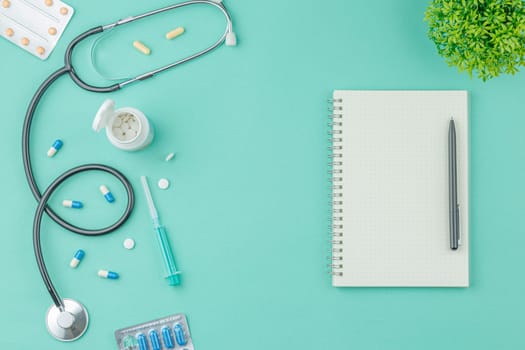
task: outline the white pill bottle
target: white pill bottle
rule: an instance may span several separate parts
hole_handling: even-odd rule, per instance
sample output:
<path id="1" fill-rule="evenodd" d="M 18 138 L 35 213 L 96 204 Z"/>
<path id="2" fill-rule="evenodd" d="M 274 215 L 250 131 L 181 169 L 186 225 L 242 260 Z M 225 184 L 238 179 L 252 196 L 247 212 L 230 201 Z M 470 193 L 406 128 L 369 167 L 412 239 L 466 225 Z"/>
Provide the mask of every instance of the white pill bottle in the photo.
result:
<path id="1" fill-rule="evenodd" d="M 125 107 L 115 110 L 115 104 L 113 100 L 107 99 L 100 107 L 93 121 L 92 128 L 98 132 L 105 127 L 107 137 L 113 146 L 126 151 L 136 151 L 145 148 L 152 142 L 154 134 L 153 127 L 143 113 L 135 108 Z"/>

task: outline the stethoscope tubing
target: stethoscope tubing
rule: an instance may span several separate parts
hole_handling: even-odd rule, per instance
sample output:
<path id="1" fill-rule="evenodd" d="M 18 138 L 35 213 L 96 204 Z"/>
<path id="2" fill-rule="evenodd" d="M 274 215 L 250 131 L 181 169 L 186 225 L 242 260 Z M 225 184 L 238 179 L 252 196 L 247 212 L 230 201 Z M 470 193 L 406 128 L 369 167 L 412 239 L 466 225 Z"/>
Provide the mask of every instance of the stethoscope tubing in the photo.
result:
<path id="1" fill-rule="evenodd" d="M 33 222 L 33 242 L 35 255 L 38 267 L 46 287 L 55 305 L 62 311 L 64 307 L 63 302 L 52 282 L 46 267 L 42 252 L 40 235 L 42 218 L 45 211 L 51 210 L 47 205 L 51 196 L 58 187 L 65 181 L 76 174 L 88 171 L 99 171 L 106 172 L 116 177 L 125 187 L 127 194 L 127 205 L 123 215 L 118 220 L 108 227 L 97 230 L 88 230 L 72 225 L 57 215 L 55 222 L 73 232 L 78 234 L 87 235 L 100 235 L 112 232 L 123 224 L 129 218 L 134 206 L 134 195 L 133 188 L 129 181 L 124 175 L 114 168 L 105 165 L 97 164 L 86 164 L 70 169 L 62 174 L 49 185 L 39 199 Z"/>

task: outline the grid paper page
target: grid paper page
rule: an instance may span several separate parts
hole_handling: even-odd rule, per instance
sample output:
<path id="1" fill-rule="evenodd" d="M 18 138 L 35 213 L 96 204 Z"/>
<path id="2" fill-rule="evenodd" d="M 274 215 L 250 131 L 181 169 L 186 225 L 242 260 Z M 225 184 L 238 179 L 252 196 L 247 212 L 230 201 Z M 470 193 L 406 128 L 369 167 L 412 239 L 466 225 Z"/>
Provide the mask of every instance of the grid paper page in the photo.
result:
<path id="1" fill-rule="evenodd" d="M 342 99 L 343 131 L 343 252 L 343 276 L 333 276 L 333 286 L 418 286 L 469 287 L 468 166 L 468 95 L 466 91 L 334 91 L 334 99 Z M 455 120 L 457 140 L 458 198 L 460 209 L 460 227 L 462 244 L 457 251 L 450 250 L 448 186 L 448 130 L 451 117 Z"/>

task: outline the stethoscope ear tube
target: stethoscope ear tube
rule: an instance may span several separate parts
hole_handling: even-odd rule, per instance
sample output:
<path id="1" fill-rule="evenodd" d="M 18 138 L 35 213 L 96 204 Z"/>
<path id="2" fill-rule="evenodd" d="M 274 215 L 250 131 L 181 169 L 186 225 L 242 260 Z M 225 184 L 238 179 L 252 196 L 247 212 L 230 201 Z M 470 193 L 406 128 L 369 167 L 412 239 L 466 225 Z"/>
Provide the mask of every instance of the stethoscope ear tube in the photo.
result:
<path id="1" fill-rule="evenodd" d="M 93 92 L 102 93 L 106 93 L 115 91 L 120 88 L 120 84 L 115 84 L 105 87 L 99 87 L 91 85 L 83 81 L 76 73 L 72 64 L 72 54 L 74 49 L 78 43 L 90 36 L 98 34 L 102 32 L 104 27 L 99 26 L 91 29 L 83 33 L 75 38 L 68 46 L 66 50 L 65 57 L 65 68 L 69 74 L 71 78 L 77 85 L 83 89 Z"/>
<path id="2" fill-rule="evenodd" d="M 107 25 L 94 27 L 78 36 L 67 46 L 65 57 L 65 66 L 71 78 L 79 87 L 92 92 L 105 93 L 112 92 L 130 84 L 148 79 L 160 73 L 171 69 L 182 64 L 189 62 L 214 50 L 225 42 L 229 46 L 236 46 L 236 41 L 231 16 L 222 2 L 218 1 L 204 0 L 190 0 L 162 8 L 139 15 L 130 17 Z M 76 45 L 83 40 L 93 35 L 101 34 L 102 32 L 114 29 L 115 27 L 120 26 L 175 9 L 198 4 L 209 5 L 220 10 L 226 20 L 226 25 L 224 33 L 219 37 L 215 43 L 202 50 L 176 61 L 150 71 L 140 74 L 133 78 L 127 78 L 123 79 L 118 83 L 104 87 L 98 87 L 87 83 L 78 76 L 72 63 L 72 54 Z M 95 70 L 97 71 L 96 65 Z"/>

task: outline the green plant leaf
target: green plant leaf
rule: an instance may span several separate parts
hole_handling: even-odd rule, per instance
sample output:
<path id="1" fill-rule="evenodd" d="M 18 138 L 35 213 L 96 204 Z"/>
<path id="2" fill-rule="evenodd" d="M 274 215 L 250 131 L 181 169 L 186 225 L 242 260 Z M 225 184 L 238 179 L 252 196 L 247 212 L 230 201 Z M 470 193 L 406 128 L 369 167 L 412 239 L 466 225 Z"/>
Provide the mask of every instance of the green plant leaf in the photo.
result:
<path id="1" fill-rule="evenodd" d="M 472 78 L 473 72 L 484 81 L 495 77 L 503 73 L 512 74 L 518 73 L 518 68 L 525 65 L 525 0 L 433 0 L 429 5 L 425 13 L 424 19 L 429 25 L 428 36 L 435 43 L 438 53 L 443 56 L 448 65 L 457 67 L 460 72 L 467 71 Z"/>

